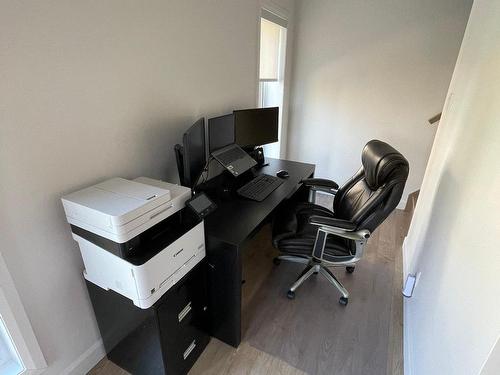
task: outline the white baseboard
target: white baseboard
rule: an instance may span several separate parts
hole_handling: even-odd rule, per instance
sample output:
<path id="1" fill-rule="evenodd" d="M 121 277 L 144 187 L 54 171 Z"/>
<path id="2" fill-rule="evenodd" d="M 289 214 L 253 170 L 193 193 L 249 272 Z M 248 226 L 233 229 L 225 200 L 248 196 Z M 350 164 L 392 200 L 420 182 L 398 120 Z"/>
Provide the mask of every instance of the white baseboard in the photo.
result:
<path id="1" fill-rule="evenodd" d="M 100 339 L 95 343 L 83 353 L 72 363 L 64 370 L 60 373 L 63 375 L 82 375 L 86 374 L 106 355 L 102 340 Z"/>
<path id="2" fill-rule="evenodd" d="M 411 298 L 403 297 L 403 375 L 412 375 L 412 365 L 413 363 L 411 357 L 412 350 L 411 346 L 412 338 L 411 340 L 410 317 L 410 311 Z M 402 246 L 403 276 L 403 283 L 405 283 L 407 278 L 410 271 L 409 256 L 408 251 L 407 236 L 405 236 Z"/>
<path id="3" fill-rule="evenodd" d="M 403 281 L 404 283 L 406 279 L 409 271 L 409 267 L 408 262 L 409 257 L 407 253 L 407 245 L 406 247 L 407 236 L 405 236 L 405 237 L 402 244 L 402 253 L 403 273 Z"/>
<path id="4" fill-rule="evenodd" d="M 412 375 L 411 364 L 412 364 L 411 357 L 411 345 L 410 347 L 411 339 L 410 335 L 409 314 L 409 305 L 410 301 L 406 298 L 403 298 L 403 375 Z"/>

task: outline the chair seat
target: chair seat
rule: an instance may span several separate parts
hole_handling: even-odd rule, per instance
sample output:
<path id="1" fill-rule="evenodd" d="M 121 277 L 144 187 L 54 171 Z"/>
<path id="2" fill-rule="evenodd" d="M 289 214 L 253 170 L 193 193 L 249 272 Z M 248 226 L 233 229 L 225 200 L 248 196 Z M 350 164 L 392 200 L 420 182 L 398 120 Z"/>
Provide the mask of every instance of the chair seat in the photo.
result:
<path id="1" fill-rule="evenodd" d="M 316 237 L 318 226 L 309 224 L 308 221 L 312 215 L 318 215 L 326 217 L 335 217 L 333 212 L 324 207 L 306 202 L 286 205 L 277 213 L 275 222 L 273 224 L 273 245 L 284 253 L 294 255 L 302 255 L 310 257 Z M 332 235 L 328 235 L 323 258 L 326 261 L 336 262 L 348 260 L 354 258 L 355 248 L 355 242 L 351 240 Z"/>

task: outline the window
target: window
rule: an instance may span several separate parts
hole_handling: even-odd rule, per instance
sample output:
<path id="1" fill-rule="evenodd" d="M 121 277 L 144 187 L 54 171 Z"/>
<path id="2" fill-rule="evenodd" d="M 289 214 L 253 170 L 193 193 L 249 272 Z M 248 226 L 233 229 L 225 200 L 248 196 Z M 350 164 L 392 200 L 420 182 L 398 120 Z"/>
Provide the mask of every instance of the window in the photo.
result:
<path id="1" fill-rule="evenodd" d="M 266 156 L 280 158 L 282 128 L 284 85 L 284 78 L 286 47 L 287 21 L 266 10 L 263 9 L 261 16 L 260 41 L 259 87 L 259 107 L 279 107 L 279 121 L 278 142 L 264 146 Z"/>
<path id="2" fill-rule="evenodd" d="M 0 315 L 0 374 L 5 375 L 18 375 L 24 371 L 24 367 L 22 364 L 19 354 L 14 346 L 12 338 L 8 332 L 4 320 Z"/>
<path id="3" fill-rule="evenodd" d="M 27 375 L 31 375 L 40 374 L 46 366 L 46 362 L 41 351 L 12 279 L 5 263 L 1 251 L 0 254 L 0 375 L 16 375 L 20 374 Z"/>

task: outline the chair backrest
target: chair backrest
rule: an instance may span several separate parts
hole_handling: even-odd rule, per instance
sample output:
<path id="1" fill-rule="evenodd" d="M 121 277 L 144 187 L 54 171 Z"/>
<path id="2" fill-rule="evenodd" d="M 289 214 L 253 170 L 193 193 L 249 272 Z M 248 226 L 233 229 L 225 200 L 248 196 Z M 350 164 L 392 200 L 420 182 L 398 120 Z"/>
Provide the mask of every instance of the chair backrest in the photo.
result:
<path id="1" fill-rule="evenodd" d="M 340 188 L 335 196 L 334 203 L 334 209 L 335 217 L 352 221 L 357 224 L 357 229 L 367 229 L 373 232 L 397 206 L 401 198 L 409 171 L 409 165 L 404 156 L 388 144 L 379 140 L 371 140 L 365 146 L 362 152 L 362 166 L 355 175 Z"/>
<path id="2" fill-rule="evenodd" d="M 184 169 L 183 148 L 180 144 L 176 144 L 174 147 L 174 152 L 175 154 L 177 167 L 180 181 L 181 186 L 186 186 L 185 183 L 186 183 L 185 178 Z"/>

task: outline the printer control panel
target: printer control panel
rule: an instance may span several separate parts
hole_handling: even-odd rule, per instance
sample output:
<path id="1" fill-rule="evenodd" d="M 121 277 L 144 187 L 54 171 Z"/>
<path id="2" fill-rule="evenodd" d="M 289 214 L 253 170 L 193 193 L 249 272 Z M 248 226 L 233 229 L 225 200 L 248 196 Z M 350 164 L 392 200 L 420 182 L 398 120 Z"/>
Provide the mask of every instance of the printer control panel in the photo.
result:
<path id="1" fill-rule="evenodd" d="M 200 219 L 203 219 L 217 208 L 216 204 L 212 201 L 203 193 L 199 193 L 186 202 L 186 206 L 190 208 Z"/>

